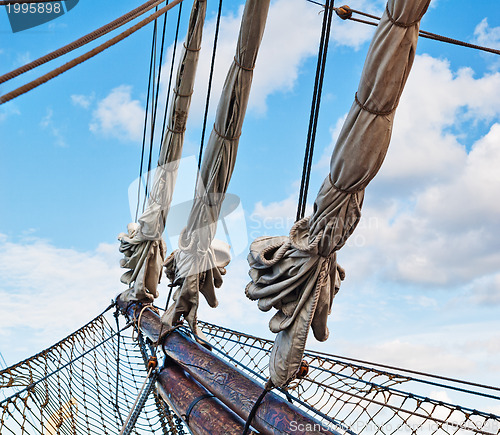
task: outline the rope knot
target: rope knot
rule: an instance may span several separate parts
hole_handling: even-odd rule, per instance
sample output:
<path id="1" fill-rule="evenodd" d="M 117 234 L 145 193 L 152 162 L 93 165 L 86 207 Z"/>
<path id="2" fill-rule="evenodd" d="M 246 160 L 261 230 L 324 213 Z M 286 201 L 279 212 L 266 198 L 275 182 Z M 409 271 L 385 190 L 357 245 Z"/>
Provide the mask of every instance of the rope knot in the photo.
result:
<path id="1" fill-rule="evenodd" d="M 336 14 L 343 20 L 346 20 L 351 18 L 352 16 L 352 11 L 350 7 L 346 5 L 343 5 L 343 6 L 336 8 L 335 9 Z"/>
<path id="2" fill-rule="evenodd" d="M 150 369 L 153 370 L 157 368 L 158 364 L 158 360 L 156 356 L 154 355 L 149 358 L 147 366 L 148 370 Z"/>

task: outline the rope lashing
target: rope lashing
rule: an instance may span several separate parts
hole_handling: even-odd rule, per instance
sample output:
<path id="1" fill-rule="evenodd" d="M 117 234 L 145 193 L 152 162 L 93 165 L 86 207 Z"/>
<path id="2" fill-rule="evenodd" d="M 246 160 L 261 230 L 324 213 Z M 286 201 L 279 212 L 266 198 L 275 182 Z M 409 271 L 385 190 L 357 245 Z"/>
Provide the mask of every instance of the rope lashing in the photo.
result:
<path id="1" fill-rule="evenodd" d="M 189 426 L 189 422 L 190 416 L 195 406 L 200 402 L 205 399 L 207 399 L 215 397 L 212 393 L 207 393 L 200 396 L 199 396 L 191 402 L 187 409 L 185 415 L 184 413 L 183 417 L 187 425 Z"/>
<path id="2" fill-rule="evenodd" d="M 264 389 L 253 406 L 250 412 L 246 421 L 244 429 L 242 433 L 242 435 L 248 435 L 249 433 L 251 423 L 253 420 L 255 416 L 257 411 L 268 392 L 270 392 L 274 387 L 273 383 L 269 379 L 266 384 Z"/>

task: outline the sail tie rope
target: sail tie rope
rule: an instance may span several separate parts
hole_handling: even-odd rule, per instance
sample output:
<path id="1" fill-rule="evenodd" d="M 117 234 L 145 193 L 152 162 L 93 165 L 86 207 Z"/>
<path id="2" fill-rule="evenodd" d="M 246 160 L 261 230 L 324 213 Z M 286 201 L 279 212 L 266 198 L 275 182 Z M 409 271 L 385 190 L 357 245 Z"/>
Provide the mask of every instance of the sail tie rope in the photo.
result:
<path id="1" fill-rule="evenodd" d="M 387 111 L 379 111 L 371 109 L 370 109 L 359 101 L 357 91 L 355 94 L 355 101 L 360 108 L 365 111 L 374 115 L 379 116 L 387 116 L 391 114 L 396 110 L 397 106 L 397 105 L 391 109 Z"/>
<path id="2" fill-rule="evenodd" d="M 186 51 L 195 52 L 199 52 L 201 49 L 201 47 L 194 48 L 188 47 L 185 43 L 184 41 L 183 46 L 184 47 Z"/>
<path id="3" fill-rule="evenodd" d="M 219 132 L 214 123 L 213 130 L 220 138 L 225 140 L 232 141 L 238 140 L 241 135 L 241 131 L 238 135 L 232 137 L 228 136 L 225 136 Z"/>
<path id="4" fill-rule="evenodd" d="M 235 63 L 239 68 L 240 68 L 246 71 L 250 71 L 250 72 L 254 70 L 255 66 L 256 65 L 254 65 L 250 67 L 246 67 L 241 64 L 237 59 L 235 55 L 233 59 Z"/>

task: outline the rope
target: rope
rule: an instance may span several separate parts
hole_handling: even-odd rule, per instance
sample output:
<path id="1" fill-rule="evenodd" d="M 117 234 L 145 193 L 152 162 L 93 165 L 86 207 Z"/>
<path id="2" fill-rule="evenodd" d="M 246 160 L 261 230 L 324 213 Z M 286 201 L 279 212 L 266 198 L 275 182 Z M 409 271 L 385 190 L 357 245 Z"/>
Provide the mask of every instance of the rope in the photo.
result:
<path id="1" fill-rule="evenodd" d="M 133 405 L 125 422 L 119 434 L 120 435 L 129 434 L 133 428 L 137 419 L 138 415 L 144 406 L 148 395 L 154 383 L 156 376 L 150 377 L 154 369 L 150 368 Z"/>
<path id="2" fill-rule="evenodd" d="M 0 84 L 12 79 L 43 64 L 48 62 L 72 51 L 118 28 L 134 19 L 150 10 L 164 1 L 165 0 L 149 0 L 149 1 L 113 21 L 82 37 L 56 50 L 10 72 L 0 76 Z"/>
<path id="3" fill-rule="evenodd" d="M 253 420 L 255 416 L 257 411 L 268 392 L 270 392 L 274 387 L 274 386 L 270 380 L 266 383 L 266 385 L 264 389 L 253 406 L 250 412 L 246 421 L 242 435 L 248 435 L 250 428 L 251 423 Z"/>
<path id="4" fill-rule="evenodd" d="M 182 9 L 182 4 L 181 2 L 179 9 L 177 20 L 173 51 L 172 53 L 170 73 L 169 78 L 169 82 L 167 90 L 167 94 L 164 112 L 162 127 L 162 131 L 160 143 L 161 144 L 159 153 L 161 153 L 161 148 L 163 145 L 166 126 L 167 116 L 170 97 L 171 88 L 174 68 L 174 63 L 176 52 L 177 47 L 180 24 Z"/>
<path id="5" fill-rule="evenodd" d="M 219 0 L 219 4 L 215 30 L 213 46 L 211 64 L 208 85 L 205 105 L 205 109 L 203 123 L 200 145 L 199 155 L 198 162 L 198 169 L 201 169 L 202 158 L 206 129 L 209 107 L 213 77 L 215 60 L 218 42 L 221 14 L 223 0 Z M 197 173 L 197 181 L 199 174 Z"/>
<path id="6" fill-rule="evenodd" d="M 190 415 L 194 407 L 202 400 L 215 397 L 214 395 L 210 393 L 206 393 L 206 394 L 201 395 L 196 398 L 192 401 L 188 407 L 184 416 L 184 420 L 189 427 L 189 421 Z"/>
<path id="7" fill-rule="evenodd" d="M 156 19 L 155 24 L 153 30 L 150 59 L 148 86 L 147 92 L 145 114 L 144 119 L 143 132 L 141 154 L 139 173 L 138 189 L 137 196 L 137 203 L 135 217 L 135 222 L 137 222 L 139 209 L 140 205 L 141 185 L 142 179 L 144 158 L 145 152 L 146 137 L 147 127 L 147 122 L 149 110 L 149 106 L 151 83 L 154 68 L 153 64 L 156 41 Z M 145 194 L 145 199 L 147 196 Z M 144 205 L 143 210 L 144 212 Z"/>
<path id="8" fill-rule="evenodd" d="M 489 47 L 477 45 L 438 34 L 422 30 L 420 30 L 419 35 L 420 37 L 450 44 L 464 47 L 487 52 L 498 55 L 500 55 L 500 50 Z M 351 17 L 343 18 L 341 11 L 345 8 L 350 9 L 350 12 L 376 20 L 380 20 L 380 17 L 373 15 L 344 6 L 337 8 L 333 8 L 342 19 L 347 19 L 369 25 L 374 26 L 379 25 L 377 23 Z M 305 0 L 308 2 L 324 7 L 324 4 L 313 0 Z M 396 23 L 394 24 L 398 25 L 400 24 Z"/>
<path id="9" fill-rule="evenodd" d="M 182 0 L 174 0 L 173 2 L 159 10 L 130 28 L 97 47 L 65 64 L 27 84 L 16 89 L 0 97 L 0 104 L 3 104 L 33 89 L 91 58 L 124 39 L 148 24 L 178 4 L 182 2 Z"/>
<path id="10" fill-rule="evenodd" d="M 157 86 L 159 86 L 160 74 L 159 76 L 160 70 L 157 76 L 156 71 L 156 54 L 157 22 L 155 19 L 155 25 L 154 27 L 155 37 L 153 59 L 153 84 L 152 107 L 151 116 L 150 137 L 149 150 L 148 167 L 146 175 L 145 193 L 143 203 L 143 212 L 145 208 L 148 196 L 148 191 L 150 182 L 150 178 L 152 166 L 152 159 L 154 138 L 155 130 L 156 114 L 158 103 L 158 93 Z M 161 61 L 160 64 L 161 67 Z"/>
<path id="11" fill-rule="evenodd" d="M 331 25 L 333 5 L 333 0 L 327 0 L 325 7 L 326 14 L 324 14 L 318 56 L 315 81 L 314 85 L 309 124 L 305 150 L 300 190 L 297 210 L 296 221 L 298 221 L 304 217 L 308 191 L 316 133 L 322 90 Z"/>

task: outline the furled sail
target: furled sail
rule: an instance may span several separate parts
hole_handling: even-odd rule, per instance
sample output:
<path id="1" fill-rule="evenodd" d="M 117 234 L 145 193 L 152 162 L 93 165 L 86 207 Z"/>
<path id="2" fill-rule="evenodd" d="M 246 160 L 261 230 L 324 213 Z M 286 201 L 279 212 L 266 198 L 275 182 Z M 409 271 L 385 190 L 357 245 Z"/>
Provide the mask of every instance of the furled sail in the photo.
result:
<path id="1" fill-rule="evenodd" d="M 179 249 L 166 261 L 166 272 L 174 284 L 179 286 L 174 295 L 174 302 L 162 318 L 163 323 L 170 327 L 177 323 L 181 316 L 185 318 L 194 332 L 198 333 L 197 324 L 197 311 L 199 303 L 199 293 L 202 293 L 211 307 L 216 307 L 218 302 L 215 293 L 215 288 L 221 286 L 224 267 L 230 260 L 228 249 L 221 244 L 215 247 L 211 247 L 225 194 L 233 171 L 238 146 L 252 82 L 254 66 L 266 23 L 270 0 L 247 0 L 243 14 L 235 57 L 227 75 L 218 106 L 214 126 L 209 139 L 196 189 L 196 194 L 187 225 L 179 237 Z"/>
<path id="2" fill-rule="evenodd" d="M 162 144 L 153 184 L 146 209 L 137 222 L 128 225 L 128 233 L 120 233 L 118 237 L 121 243 L 120 250 L 125 256 L 120 263 L 121 267 L 131 269 L 121 276 L 121 282 L 130 285 L 129 289 L 122 293 L 121 298 L 126 301 L 136 300 L 151 301 L 158 296 L 157 289 L 166 252 L 166 245 L 162 238 L 166 220 L 171 203 L 184 141 L 184 136 L 198 62 L 206 11 L 206 0 L 195 0 L 191 12 L 186 39 L 182 49 L 176 79 L 173 98 L 169 114 L 164 140 Z"/>
<path id="3" fill-rule="evenodd" d="M 275 386 L 282 386 L 293 380 L 300 366 L 310 326 L 316 339 L 323 341 L 328 338 L 327 320 L 335 296 L 344 277 L 344 271 L 337 263 L 336 254 L 354 230 L 360 218 L 365 188 L 377 173 L 385 157 L 390 140 L 395 111 L 414 59 L 420 21 L 431 0 L 389 0 L 370 47 L 355 100 L 346 119 L 332 155 L 329 174 L 324 181 L 316 198 L 312 215 L 295 223 L 288 237 L 264 237 L 256 239 L 251 245 L 249 257 L 251 283 L 247 284 L 246 293 L 251 300 L 258 300 L 259 309 L 267 311 L 274 307 L 278 310 L 270 322 L 270 330 L 278 334 L 270 358 L 270 376 Z"/>

